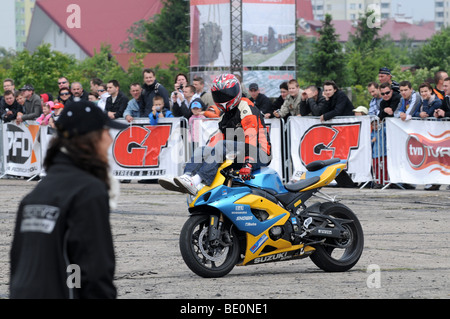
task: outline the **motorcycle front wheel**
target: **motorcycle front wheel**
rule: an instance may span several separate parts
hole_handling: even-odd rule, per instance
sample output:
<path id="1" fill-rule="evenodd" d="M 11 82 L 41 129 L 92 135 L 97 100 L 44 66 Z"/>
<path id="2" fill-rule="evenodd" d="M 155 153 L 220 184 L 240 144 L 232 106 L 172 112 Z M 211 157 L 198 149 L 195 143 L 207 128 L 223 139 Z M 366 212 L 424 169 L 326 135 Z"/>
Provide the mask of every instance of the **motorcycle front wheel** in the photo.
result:
<path id="1" fill-rule="evenodd" d="M 352 268 L 358 261 L 362 253 L 364 244 L 363 231 L 360 222 L 354 213 L 347 207 L 339 203 L 324 203 L 322 206 L 321 213 L 338 219 L 351 220 L 351 222 L 342 224 L 349 234 L 348 238 L 339 240 L 330 238 L 326 239 L 324 244 L 315 246 L 316 250 L 310 257 L 316 266 L 327 272 L 343 272 Z"/>
<path id="2" fill-rule="evenodd" d="M 210 215 L 192 215 L 185 223 L 181 231 L 179 245 L 182 257 L 186 264 L 193 272 L 202 277 L 211 278 L 223 277 L 231 271 L 238 262 L 240 251 L 238 238 L 232 229 L 224 226 L 222 230 L 220 239 L 210 243 L 208 239 Z"/>

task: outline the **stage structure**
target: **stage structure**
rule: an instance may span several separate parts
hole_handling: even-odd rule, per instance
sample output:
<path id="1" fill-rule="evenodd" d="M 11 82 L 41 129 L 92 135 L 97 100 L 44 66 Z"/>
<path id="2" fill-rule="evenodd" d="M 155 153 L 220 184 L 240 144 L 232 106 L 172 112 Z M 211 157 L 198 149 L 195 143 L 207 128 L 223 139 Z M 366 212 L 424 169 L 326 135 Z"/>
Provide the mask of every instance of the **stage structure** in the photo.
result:
<path id="1" fill-rule="evenodd" d="M 296 52 L 295 48 L 296 28 L 296 0 L 190 0 L 190 33 L 191 37 L 190 56 L 190 81 L 196 76 L 204 77 L 207 87 L 218 74 L 228 72 L 240 76 L 246 90 L 251 82 L 257 83 L 261 92 L 270 97 L 279 97 L 279 84 L 285 81 L 296 78 Z"/>

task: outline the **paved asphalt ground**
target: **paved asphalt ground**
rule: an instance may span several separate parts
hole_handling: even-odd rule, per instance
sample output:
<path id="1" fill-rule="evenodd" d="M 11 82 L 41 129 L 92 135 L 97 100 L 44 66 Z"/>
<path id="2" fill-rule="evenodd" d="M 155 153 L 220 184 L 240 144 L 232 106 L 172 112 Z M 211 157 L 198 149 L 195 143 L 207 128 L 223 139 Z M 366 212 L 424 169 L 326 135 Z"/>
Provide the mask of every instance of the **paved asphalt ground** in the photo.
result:
<path id="1" fill-rule="evenodd" d="M 299 298 L 364 299 L 450 299 L 450 191 L 443 187 L 438 191 L 423 191 L 423 185 L 416 190 L 402 190 L 392 189 L 382 190 L 327 187 L 323 191 L 339 199 L 357 214 L 363 227 L 365 238 L 365 248 L 360 260 L 352 270 L 344 273 L 325 273 L 319 269 L 308 259 L 234 268 L 225 278 L 203 279 L 192 273 L 184 263 L 179 251 L 178 240 L 181 228 L 188 216 L 185 195 L 165 191 L 157 184 L 141 184 L 134 182 L 121 185 L 121 194 L 119 207 L 111 216 L 117 262 L 115 283 L 118 289 L 118 299 L 214 299 L 295 299 Z M 38 183 L 22 180 L 0 179 L 0 298 L 9 298 L 9 253 L 18 202 Z"/>

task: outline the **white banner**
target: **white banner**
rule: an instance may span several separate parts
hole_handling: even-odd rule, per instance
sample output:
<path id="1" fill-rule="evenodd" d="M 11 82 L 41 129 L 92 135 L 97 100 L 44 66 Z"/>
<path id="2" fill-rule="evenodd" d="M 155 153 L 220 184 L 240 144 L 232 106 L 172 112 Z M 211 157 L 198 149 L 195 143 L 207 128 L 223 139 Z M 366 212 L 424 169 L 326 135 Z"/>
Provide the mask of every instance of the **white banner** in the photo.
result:
<path id="1" fill-rule="evenodd" d="M 276 118 L 270 119 L 265 119 L 265 124 L 268 129 L 271 143 L 272 156 L 272 160 L 269 167 L 275 170 L 279 175 L 281 179 L 284 176 L 282 166 L 283 161 L 282 138 L 283 137 L 282 130 L 281 120 Z M 201 121 L 201 125 L 198 125 L 199 131 L 199 146 L 203 146 L 207 144 L 210 139 L 218 132 L 218 127 L 219 119 L 197 119 L 194 121 Z"/>
<path id="2" fill-rule="evenodd" d="M 33 121 L 28 121 L 19 125 L 12 122 L 3 124 L 2 128 L 3 142 L 3 152 L 4 174 L 27 177 L 31 177 L 39 174 L 42 168 L 41 147 L 38 137 L 40 126 Z"/>
<path id="3" fill-rule="evenodd" d="M 296 116 L 289 118 L 290 136 L 290 149 L 293 168 L 294 172 L 293 176 L 297 178 L 306 170 L 305 166 L 310 163 L 317 160 L 324 160 L 334 158 L 339 158 L 347 161 L 347 173 L 351 174 L 353 182 L 363 182 L 372 180 L 371 169 L 372 160 L 371 155 L 372 153 L 370 133 L 371 127 L 371 118 L 367 116 L 339 117 L 323 123 L 316 117 L 304 117 Z"/>
<path id="4" fill-rule="evenodd" d="M 128 128 L 122 131 L 110 130 L 114 140 L 109 152 L 113 158 L 111 166 L 113 176 L 119 179 L 157 179 L 163 176 L 174 176 L 181 175 L 185 161 L 185 147 L 186 137 L 185 133 L 186 129 L 182 127 L 181 123 L 186 121 L 184 118 L 160 118 L 157 126 L 150 126 L 148 119 L 142 121 L 137 120 Z M 120 122 L 127 123 L 125 120 L 117 120 Z"/>
<path id="5" fill-rule="evenodd" d="M 431 121 L 415 120 L 405 121 L 395 118 L 386 118 L 387 152 L 387 162 L 390 181 L 394 183 L 429 184 L 450 184 L 450 121 Z"/>

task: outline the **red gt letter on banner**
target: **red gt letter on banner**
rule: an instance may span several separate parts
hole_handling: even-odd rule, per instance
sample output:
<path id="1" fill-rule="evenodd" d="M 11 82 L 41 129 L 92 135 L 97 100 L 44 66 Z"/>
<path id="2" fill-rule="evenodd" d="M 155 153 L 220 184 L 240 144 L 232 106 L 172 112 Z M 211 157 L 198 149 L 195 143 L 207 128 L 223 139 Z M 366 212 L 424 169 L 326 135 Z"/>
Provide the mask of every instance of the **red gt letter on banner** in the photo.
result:
<path id="1" fill-rule="evenodd" d="M 116 138 L 114 145 L 113 152 L 114 157 L 118 165 L 125 167 L 155 167 L 159 165 L 159 156 L 162 148 L 167 146 L 168 141 L 171 131 L 171 125 L 161 125 L 159 126 L 133 126 L 119 133 Z"/>
<path id="2" fill-rule="evenodd" d="M 289 119 L 291 155 L 293 175 L 297 176 L 306 170 L 305 166 L 314 161 L 335 158 L 339 158 L 347 161 L 347 172 L 352 175 L 353 182 L 363 182 L 371 180 L 371 157 L 370 116 L 352 116 L 354 117 L 337 118 L 322 124 L 318 118 L 308 117 L 292 117 Z"/>
<path id="3" fill-rule="evenodd" d="M 337 124 L 328 126 L 322 125 L 315 125 L 307 130 L 301 139 L 299 150 L 303 165 L 305 166 L 311 162 L 318 160 L 325 160 L 333 158 L 348 159 L 350 151 L 359 147 L 359 142 L 361 123 L 355 123 L 353 124 Z"/>
<path id="4" fill-rule="evenodd" d="M 122 131 L 111 130 L 114 141 L 110 149 L 113 160 L 111 164 L 111 168 L 113 176 L 119 179 L 156 179 L 164 176 L 175 175 L 180 175 L 186 156 L 186 150 L 185 143 L 187 134 L 185 129 L 186 125 L 181 125 L 187 121 L 183 118 L 161 118 L 157 126 L 152 126 L 148 124 L 148 119 L 138 119 L 128 128 Z"/>

